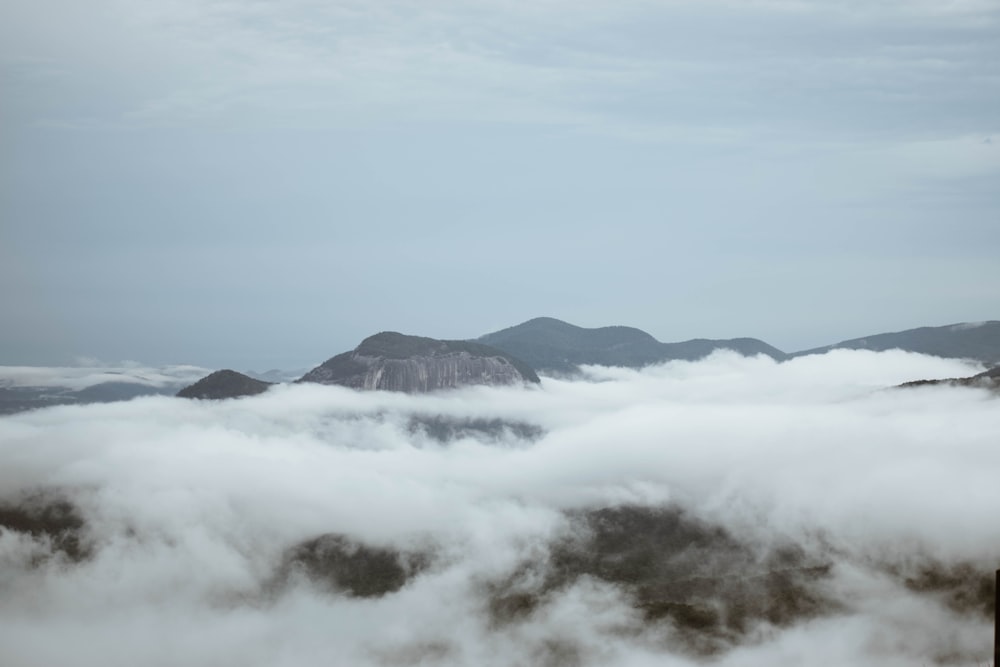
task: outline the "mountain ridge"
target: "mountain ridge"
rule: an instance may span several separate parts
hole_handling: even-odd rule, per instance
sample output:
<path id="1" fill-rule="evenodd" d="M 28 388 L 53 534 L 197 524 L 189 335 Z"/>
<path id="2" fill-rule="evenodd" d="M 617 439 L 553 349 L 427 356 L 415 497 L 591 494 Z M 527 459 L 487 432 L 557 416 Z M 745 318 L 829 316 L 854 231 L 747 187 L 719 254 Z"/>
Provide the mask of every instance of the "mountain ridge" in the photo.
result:
<path id="1" fill-rule="evenodd" d="M 965 322 L 933 327 L 928 326 L 859 337 L 828 345 L 792 353 L 789 357 L 796 357 L 823 353 L 837 349 L 851 349 L 881 351 L 896 349 L 949 358 L 967 358 L 989 365 L 1000 363 L 1000 320 L 987 320 L 979 322 Z"/>
<path id="2" fill-rule="evenodd" d="M 229 369 L 223 369 L 212 373 L 179 391 L 176 396 L 181 398 L 196 399 L 212 399 L 216 400 L 256 395 L 265 392 L 273 383 L 262 381 Z"/>
<path id="3" fill-rule="evenodd" d="M 745 355 L 763 354 L 780 361 L 788 357 L 784 352 L 758 339 L 752 338 L 714 339 L 692 339 L 687 341 L 664 343 L 641 329 L 621 325 L 592 328 L 581 327 L 550 317 L 537 317 L 517 325 L 483 335 L 475 340 L 505 351 L 525 361 L 537 370 L 571 373 L 588 364 L 635 367 L 640 367 L 672 360 L 696 360 L 720 349 L 730 349 Z"/>

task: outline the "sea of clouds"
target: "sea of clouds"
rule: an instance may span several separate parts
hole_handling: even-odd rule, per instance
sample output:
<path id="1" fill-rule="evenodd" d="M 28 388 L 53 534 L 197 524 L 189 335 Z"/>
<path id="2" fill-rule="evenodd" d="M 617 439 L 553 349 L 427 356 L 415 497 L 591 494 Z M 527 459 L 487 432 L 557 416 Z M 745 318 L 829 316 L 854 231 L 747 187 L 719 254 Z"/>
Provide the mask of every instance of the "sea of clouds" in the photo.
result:
<path id="1" fill-rule="evenodd" d="M 81 358 L 76 365 L 53 367 L 29 366 L 0 366 L 0 387 L 39 387 L 57 389 L 79 390 L 105 383 L 132 383 L 157 388 L 183 387 L 196 381 L 211 371 L 197 366 L 179 365 L 152 367 L 133 362 L 106 363 L 96 359 Z"/>
<path id="2" fill-rule="evenodd" d="M 641 370 L 589 367 L 575 380 L 544 379 L 538 388 L 475 388 L 420 396 L 312 385 L 279 385 L 256 397 L 215 402 L 152 396 L 119 403 L 55 407 L 0 418 L 0 502 L 9 509 L 58 497 L 75 508 L 83 555 L 68 556 L 53 535 L 0 530 L 0 663 L 9 667 L 45 665 L 485 665 L 770 666 L 783 664 L 907 666 L 934 664 L 974 665 L 989 658 L 993 626 L 988 614 L 957 603 L 948 586 L 913 586 L 913 574 L 931 571 L 980 579 L 1000 565 L 1000 399 L 986 390 L 943 386 L 891 389 L 906 380 L 970 376 L 979 366 L 902 352 L 835 351 L 781 363 L 720 352 L 698 362 L 674 362 Z M 757 618 L 749 629 L 717 640 L 709 652 L 692 647 L 669 616 L 652 620 L 640 613 L 629 585 L 586 573 L 545 590 L 524 613 L 498 620 L 489 601 L 502 582 L 525 581 L 524 572 L 544 572 L 556 546 L 575 532 L 588 511 L 619 508 L 671 508 L 765 557 L 778 545 L 795 545 L 800 562 L 826 567 L 811 592 L 829 604 L 790 623 Z M 326 533 L 420 560 L 400 589 L 373 596 L 350 595 L 307 576 L 278 576 L 296 547 Z M 742 560 L 723 575 L 735 581 L 748 576 Z M 444 435 L 427 424 L 455 424 Z"/>

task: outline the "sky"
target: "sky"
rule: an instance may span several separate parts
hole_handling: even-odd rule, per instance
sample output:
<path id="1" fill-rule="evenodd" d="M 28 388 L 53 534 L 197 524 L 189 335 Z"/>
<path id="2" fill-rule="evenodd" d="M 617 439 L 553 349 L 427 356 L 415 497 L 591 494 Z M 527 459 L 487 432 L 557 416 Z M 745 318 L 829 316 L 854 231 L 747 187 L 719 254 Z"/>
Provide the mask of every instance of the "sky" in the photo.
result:
<path id="1" fill-rule="evenodd" d="M 1000 1 L 861 0 L 446 1 L 6 0 L 0 12 L 0 364 L 62 364 L 80 357 L 249 369 L 303 367 L 324 360 L 382 329 L 443 338 L 472 338 L 543 314 L 584 326 L 623 324 L 642 328 L 663 341 L 754 336 L 789 352 L 880 332 L 997 318 L 1000 301 Z"/>
<path id="2" fill-rule="evenodd" d="M 9 667 L 72 664 L 82 667 L 148 665 L 277 666 L 346 664 L 368 667 L 415 665 L 692 667 L 706 664 L 667 620 L 643 621 L 627 584 L 578 572 L 547 592 L 541 585 L 559 547 L 588 537 L 572 517 L 598 509 L 675 510 L 743 546 L 737 565 L 711 550 L 698 558 L 703 577 L 724 577 L 747 597 L 702 600 L 725 614 L 736 605 L 759 609 L 756 587 L 776 550 L 802 554 L 784 573 L 791 578 L 802 563 L 823 568 L 802 594 L 829 601 L 818 613 L 773 626 L 752 611 L 746 631 L 718 638 L 711 664 L 721 667 L 979 665 L 989 661 L 994 623 L 982 610 L 948 603 L 952 588 L 922 590 L 905 582 L 929 569 L 970 589 L 985 577 L 990 595 L 1000 547 L 997 398 L 985 390 L 945 386 L 886 389 L 909 379 L 969 375 L 967 363 L 907 353 L 839 350 L 783 362 L 722 351 L 697 362 L 676 361 L 640 370 L 590 367 L 575 381 L 544 378 L 538 387 L 472 387 L 435 394 L 411 395 L 308 384 L 277 386 L 258 396 L 226 401 L 199 401 L 160 396 L 110 404 L 56 407 L 0 417 L 0 512 L 59 498 L 72 504 L 86 557 L 73 561 L 43 537 L 0 529 L 0 662 Z M 308 576 L 278 576 L 297 544 L 331 533 L 366 547 L 422 554 L 426 565 L 381 597 L 357 598 Z M 491 434 L 470 430 L 445 441 L 412 424 L 416 417 L 532 425 Z M 491 613 L 493 595 L 537 594 L 538 604 L 523 616 L 497 620 Z M 666 545 L 658 555 L 667 568 L 698 551 L 694 542 Z"/>

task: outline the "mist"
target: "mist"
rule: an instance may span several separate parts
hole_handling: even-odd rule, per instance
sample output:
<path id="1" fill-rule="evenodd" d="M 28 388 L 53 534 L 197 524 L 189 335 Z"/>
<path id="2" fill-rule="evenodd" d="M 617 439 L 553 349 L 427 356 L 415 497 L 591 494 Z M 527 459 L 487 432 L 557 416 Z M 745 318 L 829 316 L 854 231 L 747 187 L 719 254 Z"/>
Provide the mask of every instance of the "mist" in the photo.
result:
<path id="1" fill-rule="evenodd" d="M 0 418 L 0 525 L 0 628 L 0 661 L 5 665 L 574 665 L 970 665 L 988 659 L 992 626 L 992 575 L 1000 561 L 999 402 L 988 390 L 942 386 L 896 389 L 904 381 L 972 375 L 979 366 L 903 352 L 837 351 L 781 363 L 727 353 L 639 370 L 589 367 L 576 379 L 544 378 L 539 388 L 475 388 L 423 396 L 282 384 L 256 397 L 216 402 L 150 396 L 120 403 L 56 407 Z"/>

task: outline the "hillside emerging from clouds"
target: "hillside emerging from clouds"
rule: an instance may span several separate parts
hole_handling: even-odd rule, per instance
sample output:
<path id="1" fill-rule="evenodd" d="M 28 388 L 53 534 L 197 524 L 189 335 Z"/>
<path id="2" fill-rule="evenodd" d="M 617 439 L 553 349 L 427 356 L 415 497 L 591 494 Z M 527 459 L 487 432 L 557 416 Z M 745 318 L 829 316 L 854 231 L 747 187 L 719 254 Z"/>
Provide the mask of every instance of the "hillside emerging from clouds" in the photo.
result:
<path id="1" fill-rule="evenodd" d="M 354 350 L 337 355 L 303 375 L 298 381 L 340 385 L 358 389 L 380 389 L 409 392 L 426 392 L 472 385 L 500 386 L 540 382 L 538 376 L 529 365 L 499 349 L 475 342 L 451 340 L 441 340 L 392 332 L 381 332 L 365 339 Z"/>
<path id="2" fill-rule="evenodd" d="M 815 663 L 860 667 L 964 666 L 982 664 L 992 644 L 992 579 L 1000 550 L 997 399 L 987 392 L 944 384 L 886 391 L 911 378 L 961 377 L 968 363 L 899 351 L 835 350 L 783 361 L 722 351 L 703 359 L 632 368 L 588 366 L 572 379 L 546 378 L 539 388 L 469 386 L 439 393 L 365 391 L 307 382 L 283 384 L 238 400 L 198 401 L 156 396 L 125 402 L 36 410 L 0 419 L 0 665 L 97 667 L 162 664 L 167 649 L 171 665 L 217 666 L 512 667 L 772 666 Z"/>
<path id="3" fill-rule="evenodd" d="M 787 358 L 783 352 L 757 339 L 743 338 L 720 340 L 698 339 L 675 343 L 662 343 L 643 330 L 625 326 L 612 326 L 596 328 L 583 328 L 549 317 L 540 317 L 506 329 L 484 335 L 476 340 L 505 351 L 523 360 L 539 371 L 573 372 L 581 365 L 623 366 L 636 368 L 672 360 L 693 360 L 705 357 L 717 350 L 730 349 L 746 356 L 763 354 L 777 360 Z"/>
<path id="4" fill-rule="evenodd" d="M 672 343 L 661 342 L 645 331 L 629 326 L 581 327 L 549 317 L 541 317 L 470 340 L 441 340 L 386 331 L 367 338 L 355 349 L 338 354 L 303 375 L 269 371 L 266 380 L 329 383 L 358 388 L 428 391 L 474 384 L 488 385 L 538 381 L 538 373 L 553 375 L 577 374 L 584 365 L 639 368 L 671 361 L 701 359 L 724 349 L 746 356 L 762 355 L 780 361 L 842 349 L 883 350 L 896 349 L 944 358 L 963 359 L 988 366 L 1000 363 L 1000 320 L 918 328 L 900 332 L 876 334 L 814 349 L 788 354 L 756 338 L 698 339 Z M 186 387 L 191 396 L 222 398 L 248 395 L 262 391 L 270 384 L 234 371 L 208 376 L 206 370 L 191 366 L 148 368 L 133 365 L 121 368 L 0 367 L 0 415 L 49 406 L 116 401 L 157 394 L 173 394 Z M 907 378 L 910 382 L 936 378 Z M 191 386 L 199 378 L 203 384 Z"/>
<path id="5" fill-rule="evenodd" d="M 961 323 L 936 327 L 922 327 L 898 332 L 877 334 L 844 341 L 835 344 L 794 353 L 794 356 L 821 354 L 834 349 L 860 349 L 878 351 L 898 349 L 939 357 L 972 359 L 990 365 L 1000 363 L 1000 321 L 992 321 Z"/>

